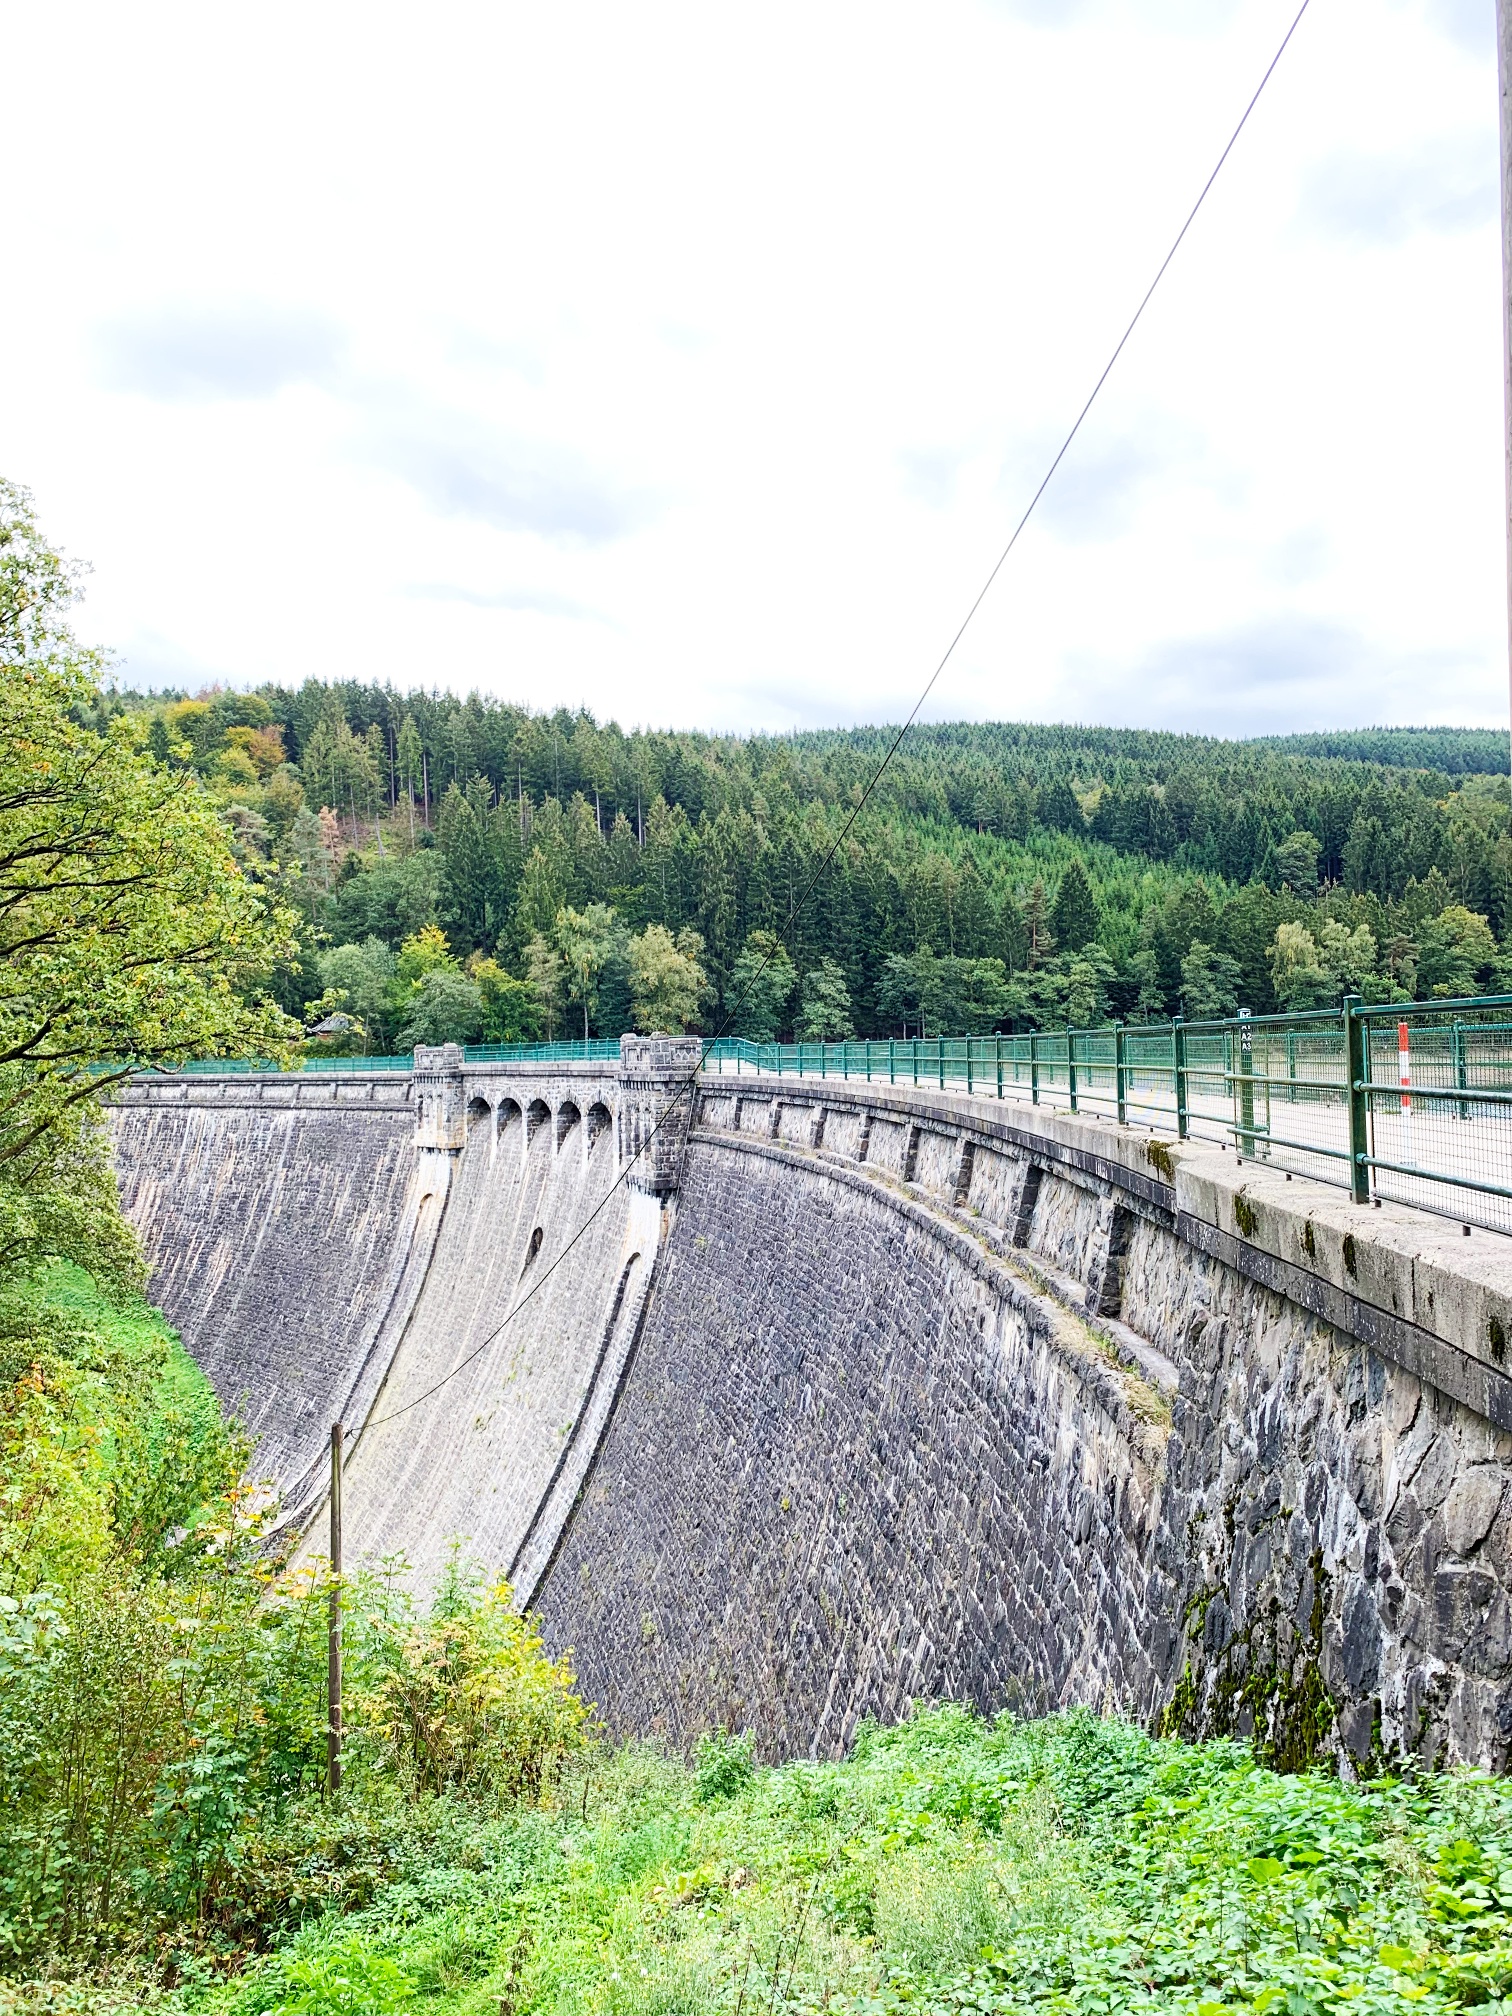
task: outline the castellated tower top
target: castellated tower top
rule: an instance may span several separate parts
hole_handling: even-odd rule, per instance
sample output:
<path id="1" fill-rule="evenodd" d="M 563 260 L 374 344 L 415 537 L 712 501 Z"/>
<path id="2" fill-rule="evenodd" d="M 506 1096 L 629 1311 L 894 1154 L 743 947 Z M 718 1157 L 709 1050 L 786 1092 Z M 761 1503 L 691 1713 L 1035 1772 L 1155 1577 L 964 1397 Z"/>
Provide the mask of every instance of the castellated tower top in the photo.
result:
<path id="1" fill-rule="evenodd" d="M 414 1052 L 413 1087 L 416 1122 L 415 1147 L 453 1151 L 463 1148 L 466 1138 L 466 1104 L 463 1085 L 464 1051 L 459 1044 L 445 1044 L 437 1046 L 417 1046 Z"/>
<path id="2" fill-rule="evenodd" d="M 629 1178 L 632 1188 L 663 1198 L 677 1189 L 693 1109 L 695 1077 L 702 1060 L 703 1045 L 699 1037 L 626 1034 L 620 1040 L 620 1154 L 622 1162 L 636 1156 Z"/>

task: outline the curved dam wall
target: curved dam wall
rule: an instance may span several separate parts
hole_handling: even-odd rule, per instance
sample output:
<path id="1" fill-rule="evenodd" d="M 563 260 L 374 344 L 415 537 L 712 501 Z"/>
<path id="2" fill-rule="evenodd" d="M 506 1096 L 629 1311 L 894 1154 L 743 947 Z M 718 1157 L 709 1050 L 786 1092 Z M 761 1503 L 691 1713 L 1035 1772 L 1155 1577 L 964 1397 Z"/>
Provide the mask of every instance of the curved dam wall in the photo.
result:
<path id="1" fill-rule="evenodd" d="M 1104 1355 L 1063 1309 L 1037 1301 L 965 1235 L 773 1151 L 750 1153 L 711 1140 L 691 1154 L 660 1293 L 602 1457 L 539 1605 L 549 1641 L 574 1644 L 583 1686 L 617 1730 L 655 1729 L 681 1745 L 712 1723 L 754 1730 L 768 1755 L 841 1752 L 863 1714 L 894 1720 L 911 1698 L 962 1697 L 987 1710 L 1110 1698 L 1148 1715 L 1160 1706 L 1172 1634 L 1146 1568 L 1158 1529 L 1169 1412 L 1157 1390 Z"/>
<path id="2" fill-rule="evenodd" d="M 754 1728 L 768 1754 L 840 1751 L 862 1715 L 896 1716 L 910 1697 L 953 1695 L 990 1707 L 1088 1702 L 1195 1731 L 1260 1731 L 1275 1758 L 1298 1762 L 1320 1738 L 1365 1761 L 1407 1753 L 1506 1764 L 1512 1744 L 1512 1384 L 1503 1368 L 1512 1274 L 1504 1242 L 1402 1211 L 1372 1210 L 1221 1153 L 1071 1116 L 888 1088 L 734 1086 L 706 1084 L 662 1273 L 621 1401 L 537 1602 L 550 1643 L 575 1647 L 582 1684 L 614 1728 L 686 1740 L 712 1724 Z"/>
<path id="3" fill-rule="evenodd" d="M 331 1421 L 363 1412 L 424 1276 L 451 1172 L 417 1159 L 410 1081 L 398 1076 L 390 1083 L 251 1079 L 139 1081 L 125 1088 L 111 1114 L 118 1176 L 126 1213 L 141 1234 L 150 1268 L 150 1293 L 193 1352 L 225 1408 L 241 1420 L 255 1440 L 255 1468 L 297 1506 L 319 1488 Z"/>
<path id="4" fill-rule="evenodd" d="M 707 1078 L 693 1126 L 664 1122 L 689 1060 L 679 1045 L 628 1038 L 621 1066 L 463 1066 L 459 1052 L 421 1053 L 413 1079 L 146 1081 L 115 1113 L 123 1195 L 148 1244 L 157 1296 L 228 1402 L 239 1405 L 312 1548 L 330 1419 L 347 1422 L 346 1545 L 359 1561 L 405 1553 L 429 1586 L 454 1540 L 531 1603 L 612 1729 L 685 1743 L 714 1724 L 753 1728 L 766 1755 L 841 1751 L 860 1720 L 939 1695 L 1028 1710 L 1081 1701 L 1195 1732 L 1256 1732 L 1282 1763 L 1333 1742 L 1363 1765 L 1404 1755 L 1512 1763 L 1512 1248 L 1400 1208 L 1373 1209 L 1214 1149 L 1024 1105 L 909 1088 Z"/>

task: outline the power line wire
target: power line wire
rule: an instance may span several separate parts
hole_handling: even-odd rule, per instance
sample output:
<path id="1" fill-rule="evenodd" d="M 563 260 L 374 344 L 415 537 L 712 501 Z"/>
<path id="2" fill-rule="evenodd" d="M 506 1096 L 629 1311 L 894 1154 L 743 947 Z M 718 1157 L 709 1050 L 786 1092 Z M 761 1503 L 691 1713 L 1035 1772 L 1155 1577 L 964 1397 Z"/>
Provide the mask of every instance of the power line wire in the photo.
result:
<path id="1" fill-rule="evenodd" d="M 713 1036 L 705 1040 L 698 1064 L 673 1094 L 663 1114 L 571 1239 L 524 1296 L 478 1346 L 425 1392 L 367 1426 L 382 1427 L 424 1403 L 482 1354 L 539 1292 L 601 1214 L 685 1095 L 689 1097 L 711 1049 L 723 1036 L 792 929 L 818 883 L 851 832 L 1021 536 L 1049 484 L 1064 459 L 1193 224 L 1303 18 L 1311 0 L 1303 0 L 1198 197 L 1076 419 L 960 625 L 831 846 L 794 899 L 778 940 L 749 978 Z"/>

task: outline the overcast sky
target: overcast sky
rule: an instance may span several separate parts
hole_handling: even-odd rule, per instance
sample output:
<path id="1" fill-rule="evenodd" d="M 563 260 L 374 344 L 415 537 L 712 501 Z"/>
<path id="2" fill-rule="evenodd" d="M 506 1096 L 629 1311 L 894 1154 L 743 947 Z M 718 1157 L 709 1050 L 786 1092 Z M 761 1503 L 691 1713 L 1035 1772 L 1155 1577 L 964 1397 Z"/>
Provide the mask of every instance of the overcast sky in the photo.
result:
<path id="1" fill-rule="evenodd" d="M 352 676 L 484 690 L 537 706 L 585 704 L 626 724 L 775 729 L 900 717 L 936 663 L 1157 266 L 1295 12 L 1297 0 L 942 0 L 922 4 L 445 6 L 10 5 L 6 5 L 7 308 L 0 320 L 0 471 L 31 486 L 51 536 L 95 568 L 79 624 L 137 685 Z M 1316 0 L 1140 330 L 932 699 L 932 717 L 1066 719 L 1239 733 L 1386 722 L 1501 723 L 1507 703 L 1494 0 Z"/>

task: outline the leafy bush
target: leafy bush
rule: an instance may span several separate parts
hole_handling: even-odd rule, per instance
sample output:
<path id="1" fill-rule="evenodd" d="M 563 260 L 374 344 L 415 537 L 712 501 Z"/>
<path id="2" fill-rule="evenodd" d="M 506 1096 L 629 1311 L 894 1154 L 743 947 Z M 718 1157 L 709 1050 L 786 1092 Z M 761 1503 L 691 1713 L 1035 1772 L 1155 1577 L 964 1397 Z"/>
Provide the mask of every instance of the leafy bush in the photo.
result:
<path id="1" fill-rule="evenodd" d="M 268 2016 L 385 2016 L 409 2000 L 414 1984 L 401 1968 L 356 1935 L 313 1955 L 294 1959 L 283 1968 L 282 1994 L 272 2005 Z"/>
<path id="2" fill-rule="evenodd" d="M 700 1738 L 697 1748 L 696 1782 L 699 1801 L 708 1804 L 736 1797 L 750 1781 L 755 1771 L 753 1737 L 749 1734 L 734 1737 L 722 1729 Z"/>
<path id="3" fill-rule="evenodd" d="M 462 1583 L 454 1556 L 452 1569 L 429 1616 L 420 1619 L 391 1604 L 368 1620 L 378 1672 L 361 1713 L 380 1741 L 386 1762 L 413 1791 L 426 1793 L 468 1788 L 505 1799 L 535 1798 L 564 1758 L 582 1747 L 588 1736 L 586 1712 L 573 1692 L 571 1659 L 550 1660 L 543 1649 L 538 1623 L 515 1612 L 508 1584 L 501 1581 L 476 1593 Z"/>
<path id="4" fill-rule="evenodd" d="M 200 1375 L 151 1311 L 112 1308 L 73 1270 L 53 1270 L 15 1300 L 13 1382 L 0 1386 L 0 1952 L 16 1965 L 47 1954 L 106 1955 L 161 1942 L 171 1952 L 223 1941 L 256 1943 L 329 1908 L 364 1907 L 394 1877 L 417 1795 L 503 1802 L 539 1796 L 560 1762 L 590 1736 L 567 1662 L 547 1659 L 536 1626 L 514 1614 L 506 1587 L 482 1589 L 455 1560 L 434 1607 L 421 1613 L 393 1576 L 351 1583 L 347 1602 L 347 1797 L 325 1805 L 327 1579 L 319 1566 L 287 1570 L 265 1556 L 266 1495 L 237 1481 L 247 1458 Z"/>

